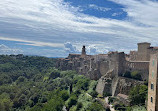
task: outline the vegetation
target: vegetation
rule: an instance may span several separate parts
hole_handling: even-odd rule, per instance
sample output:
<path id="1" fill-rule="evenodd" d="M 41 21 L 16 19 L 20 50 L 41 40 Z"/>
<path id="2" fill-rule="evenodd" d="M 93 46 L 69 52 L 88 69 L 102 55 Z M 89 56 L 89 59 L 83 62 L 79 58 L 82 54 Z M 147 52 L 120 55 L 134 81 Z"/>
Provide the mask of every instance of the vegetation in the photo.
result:
<path id="1" fill-rule="evenodd" d="M 132 78 L 133 79 L 140 80 L 141 82 L 142 78 L 141 75 L 138 71 L 134 71 L 132 72 L 126 71 L 123 75 L 123 77 Z"/>
<path id="2" fill-rule="evenodd" d="M 147 111 L 145 107 L 141 106 L 134 106 L 133 107 L 129 107 L 128 106 L 127 111 Z"/>
<path id="3" fill-rule="evenodd" d="M 32 57 L 26 56 L 22 57 L 1 55 L 0 58 L 0 111 L 60 111 L 65 108 L 71 111 L 103 111 L 105 110 L 102 105 L 97 102 L 94 98 L 98 95 L 94 90 L 96 86 L 97 82 L 89 79 L 84 76 L 78 75 L 73 71 L 60 71 L 54 68 L 56 59 L 41 57 Z"/>
<path id="4" fill-rule="evenodd" d="M 145 101 L 147 97 L 147 86 L 145 85 L 140 85 L 133 87 L 130 91 L 129 96 L 130 102 L 131 100 L 131 105 L 145 105 Z"/>

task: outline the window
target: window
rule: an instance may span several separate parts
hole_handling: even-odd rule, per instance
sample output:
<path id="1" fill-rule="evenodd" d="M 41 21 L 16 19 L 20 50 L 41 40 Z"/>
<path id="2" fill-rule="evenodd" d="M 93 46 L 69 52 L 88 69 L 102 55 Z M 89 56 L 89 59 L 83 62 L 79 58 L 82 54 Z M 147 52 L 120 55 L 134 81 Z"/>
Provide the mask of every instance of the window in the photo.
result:
<path id="1" fill-rule="evenodd" d="M 151 103 L 153 103 L 153 98 L 151 96 Z"/>
<path id="2" fill-rule="evenodd" d="M 151 90 L 154 90 L 154 84 L 151 83 Z"/>

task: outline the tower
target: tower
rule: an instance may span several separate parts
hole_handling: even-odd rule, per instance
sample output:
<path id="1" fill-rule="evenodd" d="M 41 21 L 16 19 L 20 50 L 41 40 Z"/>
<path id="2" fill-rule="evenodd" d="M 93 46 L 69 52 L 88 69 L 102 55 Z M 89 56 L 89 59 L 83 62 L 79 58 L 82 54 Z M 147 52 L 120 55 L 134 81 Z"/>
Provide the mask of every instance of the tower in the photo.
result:
<path id="1" fill-rule="evenodd" d="M 148 103 L 147 107 L 148 111 L 158 111 L 158 75 L 157 77 L 158 71 L 158 64 L 157 66 L 158 62 L 158 54 L 153 54 L 153 56 L 152 54 L 150 58 L 149 73 L 148 88 Z"/>
<path id="2" fill-rule="evenodd" d="M 150 54 L 149 49 L 151 44 L 146 42 L 142 42 L 144 43 L 138 43 L 138 61 L 149 61 L 150 57 Z"/>
<path id="3" fill-rule="evenodd" d="M 82 51 L 81 57 L 82 56 L 86 56 L 86 50 L 85 46 L 83 46 Z"/>

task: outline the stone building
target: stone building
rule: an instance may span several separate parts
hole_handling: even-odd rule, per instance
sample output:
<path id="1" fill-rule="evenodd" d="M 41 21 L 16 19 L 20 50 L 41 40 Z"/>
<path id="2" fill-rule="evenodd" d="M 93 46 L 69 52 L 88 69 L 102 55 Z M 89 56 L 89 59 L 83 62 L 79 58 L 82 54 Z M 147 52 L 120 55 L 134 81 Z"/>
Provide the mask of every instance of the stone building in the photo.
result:
<path id="1" fill-rule="evenodd" d="M 140 43 L 136 44 L 138 45 L 138 51 L 131 51 L 129 55 L 130 55 L 130 61 L 150 61 L 150 55 L 153 54 L 157 53 L 158 51 L 158 47 L 151 47 L 151 44 L 146 42 L 142 42 L 144 43 Z"/>
<path id="2" fill-rule="evenodd" d="M 158 111 L 158 75 L 157 77 L 158 71 L 158 53 L 156 54 L 151 55 L 150 62 L 149 70 L 149 74 L 148 89 L 148 103 L 147 107 L 148 111 Z"/>
<path id="3" fill-rule="evenodd" d="M 79 74 L 85 75 L 91 79 L 98 80 L 98 84 L 96 88 L 96 91 L 102 95 L 104 94 L 104 92 L 111 94 L 113 96 L 115 96 L 120 93 L 125 94 L 127 94 L 131 87 L 138 84 L 142 84 L 142 82 L 127 78 L 124 78 L 120 76 L 127 71 L 137 71 L 141 73 L 141 76 L 143 80 L 148 80 L 149 70 L 150 55 L 155 53 L 158 52 L 158 47 L 153 47 L 149 46 L 152 44 L 145 42 L 141 43 L 138 43 L 138 51 L 131 51 L 130 54 L 126 54 L 123 52 L 110 52 L 106 54 L 91 55 L 87 55 L 86 52 L 86 48 L 87 47 L 83 46 L 81 54 L 71 54 L 66 58 L 62 58 L 57 60 L 56 67 L 62 70 L 74 70 Z"/>

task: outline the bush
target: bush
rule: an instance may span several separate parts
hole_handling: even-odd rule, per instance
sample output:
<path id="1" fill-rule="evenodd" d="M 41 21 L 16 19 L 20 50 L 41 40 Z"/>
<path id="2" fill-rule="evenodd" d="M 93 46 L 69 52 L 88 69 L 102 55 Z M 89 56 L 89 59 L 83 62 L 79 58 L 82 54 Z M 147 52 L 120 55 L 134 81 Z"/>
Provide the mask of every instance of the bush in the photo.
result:
<path id="1" fill-rule="evenodd" d="M 131 74 L 131 77 L 134 79 L 138 80 L 142 80 L 141 74 L 137 71 L 133 71 Z"/>

